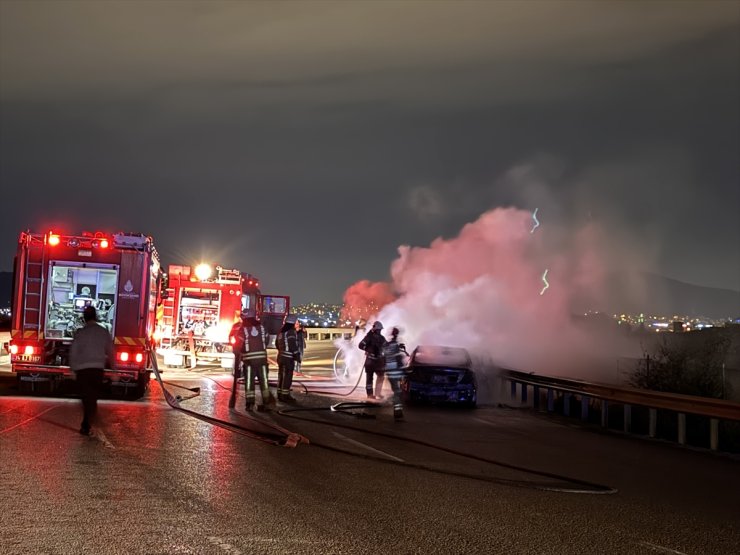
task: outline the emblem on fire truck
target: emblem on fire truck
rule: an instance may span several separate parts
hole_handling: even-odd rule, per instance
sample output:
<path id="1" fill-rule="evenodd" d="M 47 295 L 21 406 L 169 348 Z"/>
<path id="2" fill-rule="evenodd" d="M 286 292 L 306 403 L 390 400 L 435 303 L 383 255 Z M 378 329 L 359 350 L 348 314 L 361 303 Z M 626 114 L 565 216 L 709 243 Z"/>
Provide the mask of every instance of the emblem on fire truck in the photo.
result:
<path id="1" fill-rule="evenodd" d="M 130 279 L 126 281 L 123 287 L 124 292 L 120 294 L 120 298 L 122 299 L 135 300 L 139 298 L 139 293 L 133 293 L 134 287 Z"/>

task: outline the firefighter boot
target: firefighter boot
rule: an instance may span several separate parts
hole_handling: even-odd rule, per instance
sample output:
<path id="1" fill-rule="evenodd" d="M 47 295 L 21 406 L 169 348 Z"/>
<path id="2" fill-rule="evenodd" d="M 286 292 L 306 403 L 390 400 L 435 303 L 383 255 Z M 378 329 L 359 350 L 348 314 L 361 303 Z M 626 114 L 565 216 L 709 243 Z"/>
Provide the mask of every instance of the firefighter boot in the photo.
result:
<path id="1" fill-rule="evenodd" d="M 270 392 L 266 401 L 263 400 L 263 403 L 257 406 L 257 410 L 260 412 L 269 412 L 276 407 L 276 400 L 272 393 Z"/>
<path id="2" fill-rule="evenodd" d="M 404 418 L 403 412 L 402 408 L 398 407 L 394 407 L 394 419 L 397 421 L 403 420 Z"/>
<path id="3" fill-rule="evenodd" d="M 276 398 L 275 397 L 272 392 L 269 392 L 268 397 L 266 404 L 269 408 L 275 408 L 277 404 Z"/>

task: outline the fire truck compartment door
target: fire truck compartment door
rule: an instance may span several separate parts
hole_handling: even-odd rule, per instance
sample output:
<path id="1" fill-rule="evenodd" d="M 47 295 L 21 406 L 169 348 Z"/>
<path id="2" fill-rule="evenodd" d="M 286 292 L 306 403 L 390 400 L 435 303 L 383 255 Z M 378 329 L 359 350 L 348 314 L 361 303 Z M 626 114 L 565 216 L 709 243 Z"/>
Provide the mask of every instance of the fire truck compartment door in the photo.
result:
<path id="1" fill-rule="evenodd" d="M 118 265 L 56 261 L 50 261 L 47 283 L 46 310 L 44 332 L 47 339 L 71 340 L 75 331 L 83 325 L 82 312 L 86 306 L 95 306 L 98 316 L 98 322 L 114 334 L 114 318 L 117 302 L 116 286 L 119 269 Z"/>
<path id="2" fill-rule="evenodd" d="M 144 270 L 144 254 L 139 252 L 121 252 L 121 264 L 118 285 L 118 302 L 116 320 L 116 336 L 131 337 L 138 337 L 142 335 L 140 323 L 142 319 L 141 315 L 142 297 L 146 295 L 146 291 L 142 290 L 146 285 Z"/>

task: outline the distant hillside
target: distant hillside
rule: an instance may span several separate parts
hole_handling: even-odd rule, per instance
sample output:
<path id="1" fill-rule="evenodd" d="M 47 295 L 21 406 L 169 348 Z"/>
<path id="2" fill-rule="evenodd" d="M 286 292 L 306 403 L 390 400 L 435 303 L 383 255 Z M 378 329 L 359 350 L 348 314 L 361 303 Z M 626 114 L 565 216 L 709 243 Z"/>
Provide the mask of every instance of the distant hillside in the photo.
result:
<path id="1" fill-rule="evenodd" d="M 611 275 L 606 284 L 606 294 L 599 304 L 606 305 L 592 308 L 604 310 L 610 313 L 616 313 L 702 316 L 719 319 L 731 317 L 735 318 L 740 317 L 740 291 L 705 287 L 689 284 L 651 273 L 622 273 Z"/>
<path id="2" fill-rule="evenodd" d="M 11 295 L 12 289 L 12 281 L 13 277 L 12 272 L 0 272 L 0 308 L 5 308 L 10 306 Z"/>

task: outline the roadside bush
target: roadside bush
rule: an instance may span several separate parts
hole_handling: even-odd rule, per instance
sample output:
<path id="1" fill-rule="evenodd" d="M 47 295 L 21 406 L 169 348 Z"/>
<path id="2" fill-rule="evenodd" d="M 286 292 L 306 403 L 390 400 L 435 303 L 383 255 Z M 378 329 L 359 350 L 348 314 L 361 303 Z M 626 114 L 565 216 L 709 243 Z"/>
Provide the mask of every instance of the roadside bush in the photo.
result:
<path id="1" fill-rule="evenodd" d="M 630 384 L 643 389 L 715 398 L 730 397 L 729 384 L 724 383 L 722 367 L 731 345 L 731 337 L 718 329 L 718 333 L 707 334 L 703 341 L 691 343 L 687 342 L 676 342 L 671 344 L 665 336 L 652 355 L 646 352 L 644 358 L 639 361 L 635 370 L 630 379 Z"/>

